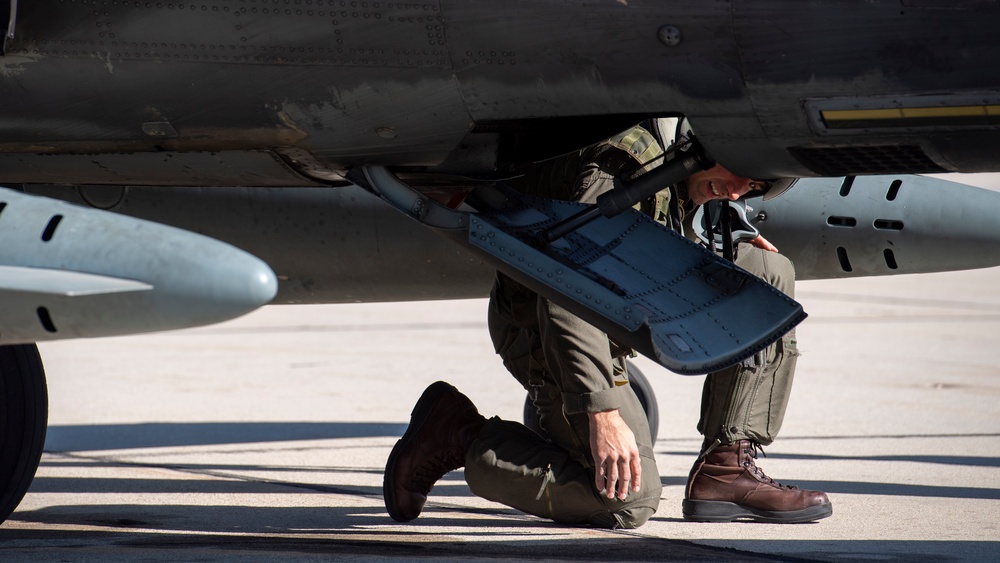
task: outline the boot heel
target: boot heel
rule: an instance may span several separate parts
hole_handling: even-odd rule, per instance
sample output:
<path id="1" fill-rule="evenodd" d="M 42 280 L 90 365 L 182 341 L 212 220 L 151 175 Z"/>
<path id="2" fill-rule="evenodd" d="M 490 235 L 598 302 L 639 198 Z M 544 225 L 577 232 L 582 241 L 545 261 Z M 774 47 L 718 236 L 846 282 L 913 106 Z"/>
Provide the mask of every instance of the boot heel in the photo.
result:
<path id="1" fill-rule="evenodd" d="M 684 519 L 689 521 L 710 522 L 730 522 L 739 517 L 753 516 L 753 514 L 743 509 L 738 504 L 722 501 L 707 501 L 684 499 L 682 505 L 682 510 Z"/>

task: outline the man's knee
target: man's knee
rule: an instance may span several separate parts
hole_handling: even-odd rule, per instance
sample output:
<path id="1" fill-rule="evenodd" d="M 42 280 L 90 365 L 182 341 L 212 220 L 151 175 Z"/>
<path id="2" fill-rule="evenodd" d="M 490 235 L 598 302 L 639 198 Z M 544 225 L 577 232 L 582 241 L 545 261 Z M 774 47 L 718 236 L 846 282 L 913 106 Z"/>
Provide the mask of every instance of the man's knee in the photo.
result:
<path id="1" fill-rule="evenodd" d="M 783 255 L 746 244 L 740 246 L 739 255 L 735 264 L 767 282 L 785 294 L 794 297 L 795 272 L 793 263 Z"/>
<path id="2" fill-rule="evenodd" d="M 627 529 L 635 529 L 645 524 L 655 513 L 655 509 L 647 507 L 634 507 L 619 511 L 614 515 L 618 523 L 618 528 Z"/>
<path id="3" fill-rule="evenodd" d="M 553 518 L 557 523 L 574 526 L 587 526 L 604 529 L 635 529 L 646 523 L 657 510 L 648 506 L 633 506 L 612 511 L 593 513 L 584 522 L 561 518 L 557 515 Z"/>
<path id="4" fill-rule="evenodd" d="M 610 510 L 607 516 L 611 522 L 601 527 L 628 529 L 638 528 L 644 524 L 656 513 L 662 494 L 662 484 L 659 478 L 659 473 L 654 460 L 650 458 L 642 457 L 642 487 L 638 493 L 631 492 L 622 502 L 613 500 L 607 502 L 619 504 L 609 506 Z"/>

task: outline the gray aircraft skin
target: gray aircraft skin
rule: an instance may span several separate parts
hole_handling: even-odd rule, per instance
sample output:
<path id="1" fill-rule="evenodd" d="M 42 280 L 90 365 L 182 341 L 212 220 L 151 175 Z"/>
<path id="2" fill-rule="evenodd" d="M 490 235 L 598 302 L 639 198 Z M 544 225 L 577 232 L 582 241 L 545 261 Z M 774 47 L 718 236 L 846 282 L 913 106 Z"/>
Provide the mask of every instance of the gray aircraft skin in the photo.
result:
<path id="1" fill-rule="evenodd" d="M 756 206 L 761 228 L 800 263 L 801 276 L 834 277 L 980 267 L 997 263 L 986 249 L 964 261 L 927 242 L 944 226 L 964 248 L 987 248 L 998 237 L 989 218 L 951 220 L 935 214 L 945 202 L 962 208 L 995 209 L 997 198 L 904 176 L 903 205 L 873 204 L 889 177 L 857 178 L 855 196 L 843 196 L 844 176 L 1000 171 L 1000 68 L 986 63 L 1000 56 L 1000 3 L 985 0 L 819 1 L 815 2 L 554 0 L 477 1 L 263 0 L 172 2 L 89 0 L 7 1 L 0 9 L 4 29 L 0 72 L 0 182 L 17 190 L 0 190 L 0 309 L 0 378 L 4 434 L 0 447 L 0 522 L 14 509 L 30 483 L 44 444 L 46 407 L 44 373 L 33 341 L 179 328 L 235 316 L 268 302 L 340 302 L 483 296 L 497 267 L 677 372 L 698 373 L 747 356 L 802 321 L 801 307 L 708 252 L 638 219 L 630 202 L 716 162 L 748 178 L 831 177 Z M 561 203 L 524 199 L 497 187 L 537 161 L 580 149 L 652 117 L 688 117 L 701 143 L 688 160 L 617 187 L 599 218 Z M 723 321 L 760 320 L 747 334 L 716 335 L 695 320 L 707 310 Z M 649 262 L 656 264 L 633 278 L 623 271 Z M 672 309 L 675 298 L 694 304 L 690 313 Z M 911 197 L 908 185 L 922 183 L 928 193 Z M 670 260 L 647 260 L 652 247 Z"/>
<path id="2" fill-rule="evenodd" d="M 1000 170 L 995 148 L 1000 140 L 1000 68 L 983 62 L 1000 59 L 1000 4 L 986 0 L 848 0 L 784 2 L 737 0 L 647 1 L 589 0 L 416 0 L 404 3 L 351 0 L 202 0 L 189 2 L 9 0 L 0 13 L 9 24 L 0 61 L 0 178 L 3 182 L 68 184 L 301 186 L 305 175 L 321 185 L 340 178 L 344 169 L 361 164 L 409 167 L 414 172 L 483 176 L 508 174 L 520 165 L 588 145 L 652 116 L 685 114 L 714 159 L 742 175 L 755 178 Z"/>

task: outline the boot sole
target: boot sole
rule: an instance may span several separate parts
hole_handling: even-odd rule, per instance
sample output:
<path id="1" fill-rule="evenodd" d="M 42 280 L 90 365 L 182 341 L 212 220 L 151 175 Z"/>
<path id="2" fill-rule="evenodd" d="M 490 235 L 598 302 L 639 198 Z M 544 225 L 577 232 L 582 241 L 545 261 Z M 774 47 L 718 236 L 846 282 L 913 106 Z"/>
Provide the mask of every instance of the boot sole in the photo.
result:
<path id="1" fill-rule="evenodd" d="M 394 471 L 399 455 L 430 415 L 430 407 L 445 393 L 458 391 L 451 385 L 444 382 L 438 381 L 427 388 L 418 400 L 411 413 L 409 426 L 403 436 L 397 441 L 388 458 L 384 472 L 383 485 L 383 496 L 386 509 L 389 514 L 396 522 L 407 522 L 413 520 L 416 516 L 409 518 L 399 512 L 395 490 Z"/>
<path id="2" fill-rule="evenodd" d="M 730 502 L 720 501 L 702 501 L 685 499 L 682 504 L 683 519 L 690 521 L 705 522 L 730 522 L 740 519 L 747 519 L 758 522 L 781 523 L 802 523 L 811 522 L 831 516 L 833 511 L 832 504 L 828 503 L 812 506 L 804 509 L 792 511 L 771 511 L 756 509 Z"/>

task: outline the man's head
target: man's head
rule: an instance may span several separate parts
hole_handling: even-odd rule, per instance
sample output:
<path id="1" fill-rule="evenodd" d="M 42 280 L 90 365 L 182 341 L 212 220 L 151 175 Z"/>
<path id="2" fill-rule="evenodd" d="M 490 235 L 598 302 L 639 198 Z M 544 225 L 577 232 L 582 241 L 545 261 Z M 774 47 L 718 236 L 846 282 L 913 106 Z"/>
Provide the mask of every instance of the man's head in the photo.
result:
<path id="1" fill-rule="evenodd" d="M 718 163 L 711 168 L 694 173 L 686 181 L 687 190 L 690 201 L 696 205 L 701 205 L 711 200 L 726 199 L 734 201 L 748 194 L 757 193 L 766 193 L 765 199 L 776 197 L 788 189 L 794 183 L 794 179 L 764 180 L 755 180 L 736 175 Z"/>

